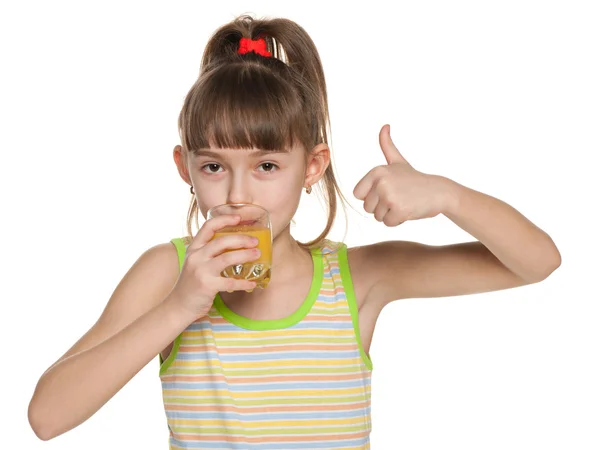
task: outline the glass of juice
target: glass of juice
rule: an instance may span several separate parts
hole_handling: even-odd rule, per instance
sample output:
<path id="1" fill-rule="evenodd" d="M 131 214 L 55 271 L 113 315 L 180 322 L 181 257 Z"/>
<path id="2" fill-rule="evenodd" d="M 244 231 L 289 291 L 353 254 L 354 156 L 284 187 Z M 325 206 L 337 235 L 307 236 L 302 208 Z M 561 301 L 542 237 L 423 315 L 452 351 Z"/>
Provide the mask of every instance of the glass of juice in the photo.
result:
<path id="1" fill-rule="evenodd" d="M 257 247 L 261 253 L 258 259 L 247 263 L 234 265 L 227 268 L 222 272 L 222 276 L 239 279 L 245 279 L 256 282 L 257 286 L 264 289 L 269 283 L 271 276 L 272 250 L 272 237 L 270 216 L 268 211 L 262 207 L 252 204 L 225 204 L 212 207 L 207 213 L 207 220 L 222 215 L 240 215 L 241 219 L 238 225 L 222 228 L 215 233 L 213 239 L 219 236 L 239 233 L 254 236 L 259 240 Z M 225 252 L 236 250 L 232 249 Z"/>

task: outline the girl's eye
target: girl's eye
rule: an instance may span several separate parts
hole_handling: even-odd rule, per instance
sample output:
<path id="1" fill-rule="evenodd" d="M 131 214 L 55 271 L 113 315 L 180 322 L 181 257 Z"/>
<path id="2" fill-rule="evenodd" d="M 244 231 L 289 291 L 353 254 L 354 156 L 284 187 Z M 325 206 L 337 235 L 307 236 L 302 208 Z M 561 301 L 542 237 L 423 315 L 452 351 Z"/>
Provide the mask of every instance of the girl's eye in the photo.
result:
<path id="1" fill-rule="evenodd" d="M 209 173 L 219 173 L 217 172 L 220 167 L 220 165 L 218 164 L 212 163 L 204 165 L 201 169 L 204 170 L 206 172 L 207 170 L 205 170 L 203 169 L 208 168 L 208 170 Z"/>
<path id="2" fill-rule="evenodd" d="M 273 163 L 267 162 L 268 163 L 263 163 L 259 166 L 265 168 L 264 172 L 271 172 L 275 171 L 275 168 L 279 167 Z"/>

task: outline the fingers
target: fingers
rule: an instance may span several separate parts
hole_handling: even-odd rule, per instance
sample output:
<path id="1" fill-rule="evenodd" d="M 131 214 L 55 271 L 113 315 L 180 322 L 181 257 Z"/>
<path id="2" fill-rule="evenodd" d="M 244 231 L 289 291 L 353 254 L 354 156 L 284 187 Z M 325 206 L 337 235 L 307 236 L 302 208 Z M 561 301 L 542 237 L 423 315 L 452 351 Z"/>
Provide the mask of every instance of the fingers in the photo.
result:
<path id="1" fill-rule="evenodd" d="M 211 243 L 220 240 L 228 240 L 224 238 L 235 236 L 222 236 L 214 240 L 206 246 L 190 255 L 190 258 L 186 260 L 182 272 L 186 272 L 186 263 L 188 268 L 187 273 L 191 274 L 188 279 L 194 280 L 191 284 L 187 284 L 187 289 L 192 292 L 195 290 L 202 291 L 205 298 L 214 298 L 217 292 L 224 291 L 251 290 L 256 287 L 256 283 L 246 280 L 241 280 L 229 281 L 230 279 L 223 276 L 223 271 L 231 266 L 242 264 L 257 260 L 260 255 L 260 251 L 256 248 L 227 251 L 215 257 L 207 258 L 204 252 Z"/>
<path id="2" fill-rule="evenodd" d="M 373 213 L 379 202 L 379 197 L 375 189 L 372 189 L 365 198 L 363 208 L 364 206 L 365 211 L 369 213 Z"/>
<path id="3" fill-rule="evenodd" d="M 405 222 L 405 220 L 401 220 L 401 217 L 396 214 L 393 213 L 390 209 L 385 215 L 382 220 L 382 221 L 387 227 L 397 226 Z"/>
<path id="4" fill-rule="evenodd" d="M 189 250 L 196 250 L 205 246 L 214 236 L 215 232 L 228 226 L 236 226 L 240 221 L 242 216 L 236 215 L 223 215 L 207 220 L 202 226 L 188 247 Z"/>
<path id="5" fill-rule="evenodd" d="M 233 265 L 242 264 L 257 260 L 260 255 L 260 251 L 255 248 L 253 249 L 236 250 L 230 252 L 224 253 L 215 258 L 211 262 L 213 265 L 213 270 L 216 270 L 220 274 L 227 268 Z M 222 277 L 217 277 L 214 285 L 217 290 L 231 292 L 241 290 L 253 290 L 256 286 L 256 282 L 247 280 Z"/>
<path id="6" fill-rule="evenodd" d="M 389 209 L 383 202 L 379 202 L 376 207 L 374 211 L 374 217 L 377 221 L 382 222 L 387 213 L 388 213 Z"/>
<path id="7" fill-rule="evenodd" d="M 385 158 L 388 164 L 397 163 L 404 163 L 409 164 L 406 160 L 399 151 L 399 150 L 392 141 L 390 133 L 390 127 L 388 123 L 381 128 L 379 135 L 379 143 L 382 150 Z"/>
<path id="8" fill-rule="evenodd" d="M 353 194 L 357 199 L 362 200 L 364 199 L 371 189 L 374 181 L 376 178 L 375 168 L 369 171 L 357 184 L 354 189 Z"/>
<path id="9" fill-rule="evenodd" d="M 235 250 L 234 251 L 223 253 L 212 260 L 211 264 L 214 271 L 219 274 L 228 267 L 235 265 L 256 261 L 260 255 L 260 251 L 256 248 L 251 249 Z"/>
<path id="10" fill-rule="evenodd" d="M 225 291 L 230 292 L 244 290 L 253 290 L 256 286 L 256 282 L 252 281 L 235 279 L 233 278 L 226 278 L 222 277 L 216 284 L 216 288 L 220 293 Z"/>
<path id="11" fill-rule="evenodd" d="M 207 243 L 203 249 L 204 256 L 207 260 L 213 258 L 227 251 L 256 247 L 258 244 L 258 238 L 249 235 L 239 234 L 235 234 L 220 236 Z"/>

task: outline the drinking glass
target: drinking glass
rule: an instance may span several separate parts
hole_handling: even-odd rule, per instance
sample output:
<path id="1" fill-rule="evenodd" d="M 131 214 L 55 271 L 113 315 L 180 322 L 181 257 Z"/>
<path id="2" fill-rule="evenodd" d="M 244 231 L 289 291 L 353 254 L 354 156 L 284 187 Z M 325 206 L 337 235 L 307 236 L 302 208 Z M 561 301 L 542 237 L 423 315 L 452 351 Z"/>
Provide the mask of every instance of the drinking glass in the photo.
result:
<path id="1" fill-rule="evenodd" d="M 223 215 L 240 215 L 241 219 L 238 225 L 225 227 L 215 232 L 214 238 L 221 236 L 239 233 L 256 237 L 259 241 L 257 247 L 261 253 L 257 260 L 228 267 L 222 272 L 222 276 L 237 279 L 244 279 L 256 282 L 258 287 L 264 289 L 269 283 L 271 276 L 272 252 L 272 236 L 270 216 L 268 211 L 262 207 L 252 204 L 223 204 L 211 208 L 207 213 L 208 219 Z M 237 250 L 232 249 L 225 252 Z"/>

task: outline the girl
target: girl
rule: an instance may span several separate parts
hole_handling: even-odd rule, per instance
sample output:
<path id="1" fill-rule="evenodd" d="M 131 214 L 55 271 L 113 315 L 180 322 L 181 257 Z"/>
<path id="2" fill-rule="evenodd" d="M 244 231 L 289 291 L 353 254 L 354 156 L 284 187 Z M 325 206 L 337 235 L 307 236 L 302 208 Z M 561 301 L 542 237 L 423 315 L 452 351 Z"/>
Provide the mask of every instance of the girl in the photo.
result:
<path id="1" fill-rule="evenodd" d="M 37 436 L 46 441 L 79 425 L 95 413 L 157 354 L 171 449 L 369 449 L 371 364 L 369 349 L 376 321 L 383 306 L 396 299 L 453 296 L 506 289 L 542 281 L 560 265 L 561 257 L 551 238 L 506 203 L 461 185 L 445 177 L 419 172 L 410 165 L 391 141 L 389 124 L 382 128 L 378 139 L 387 164 L 370 170 L 356 185 L 353 195 L 364 202 L 364 209 L 387 226 L 444 214 L 478 241 L 436 247 L 399 240 L 352 248 L 327 239 L 337 208 L 337 195 L 343 200 L 330 164 L 327 91 L 318 52 L 305 30 L 289 19 L 257 20 L 244 15 L 217 30 L 208 43 L 202 59 L 200 76 L 187 95 L 179 119 L 181 142 L 172 152 L 179 174 L 190 187 L 192 200 L 188 216 L 188 236 L 155 246 L 143 253 L 116 288 L 98 322 L 75 345 L 41 376 L 29 406 L 29 421 Z M 251 282 L 221 277 L 224 268 L 258 259 L 255 239 L 235 234 L 212 239 L 217 230 L 237 224 L 241 217 L 228 215 L 206 220 L 194 237 L 190 224 L 216 204 L 243 203 L 260 205 L 271 213 L 274 267 L 270 283 L 264 291 Z M 297 242 L 289 232 L 303 189 L 309 194 L 319 182 L 324 189 L 329 215 L 324 232 L 308 243 Z"/>

